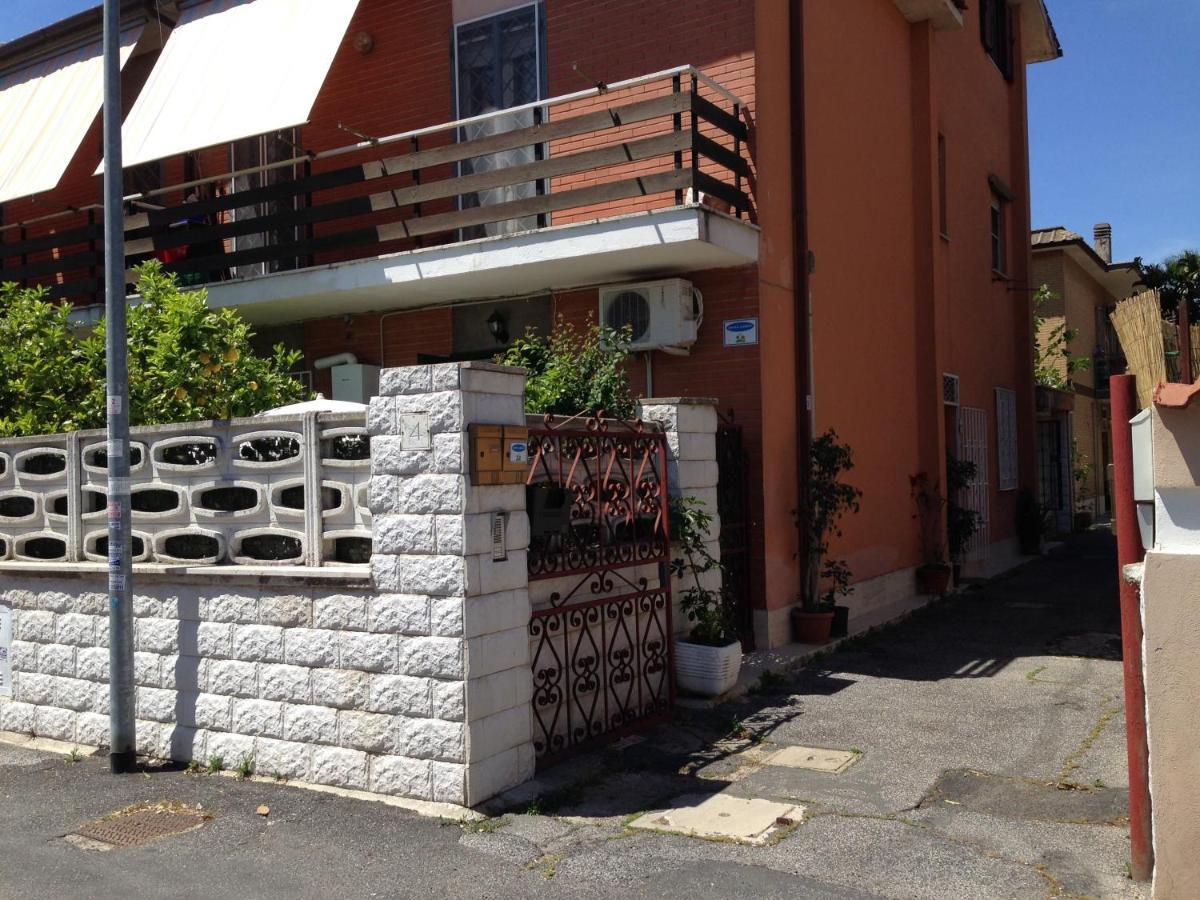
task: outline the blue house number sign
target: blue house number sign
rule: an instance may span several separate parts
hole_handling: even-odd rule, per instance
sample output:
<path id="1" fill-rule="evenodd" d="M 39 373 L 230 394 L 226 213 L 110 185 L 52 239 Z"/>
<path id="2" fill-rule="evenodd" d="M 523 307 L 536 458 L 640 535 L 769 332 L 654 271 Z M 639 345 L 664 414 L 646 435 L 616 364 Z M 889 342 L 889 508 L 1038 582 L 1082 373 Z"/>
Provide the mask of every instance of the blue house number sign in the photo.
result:
<path id="1" fill-rule="evenodd" d="M 756 345 L 759 343 L 758 324 L 758 317 L 748 317 L 739 319 L 725 320 L 723 324 L 724 347 L 738 346 Z"/>

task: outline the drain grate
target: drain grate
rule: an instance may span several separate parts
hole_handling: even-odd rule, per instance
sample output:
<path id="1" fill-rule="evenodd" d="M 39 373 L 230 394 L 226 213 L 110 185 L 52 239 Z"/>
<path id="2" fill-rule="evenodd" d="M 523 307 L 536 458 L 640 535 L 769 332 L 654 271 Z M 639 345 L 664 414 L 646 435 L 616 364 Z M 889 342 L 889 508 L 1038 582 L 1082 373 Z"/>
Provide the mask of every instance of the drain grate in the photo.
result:
<path id="1" fill-rule="evenodd" d="M 118 848 L 127 848 L 141 846 L 163 838 L 181 834 L 202 826 L 208 819 L 200 813 L 188 810 L 154 807 L 133 810 L 85 823 L 74 831 L 74 836 Z"/>

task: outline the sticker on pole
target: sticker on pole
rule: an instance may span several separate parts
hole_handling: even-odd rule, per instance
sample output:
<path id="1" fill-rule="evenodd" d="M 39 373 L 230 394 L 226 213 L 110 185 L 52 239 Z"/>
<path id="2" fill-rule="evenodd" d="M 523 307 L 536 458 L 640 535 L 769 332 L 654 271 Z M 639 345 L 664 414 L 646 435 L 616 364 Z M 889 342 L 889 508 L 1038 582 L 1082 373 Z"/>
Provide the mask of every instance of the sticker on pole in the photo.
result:
<path id="1" fill-rule="evenodd" d="M 748 317 L 739 319 L 725 320 L 723 324 L 723 342 L 725 347 L 755 345 L 759 344 L 758 317 Z"/>
<path id="2" fill-rule="evenodd" d="M 110 498 L 115 497 L 124 497 L 130 495 L 130 479 L 127 477 L 110 477 L 108 480 L 108 495 Z"/>
<path id="3" fill-rule="evenodd" d="M 11 653 L 12 635 L 12 609 L 6 606 L 0 606 L 0 696 L 12 697 Z"/>
<path id="4" fill-rule="evenodd" d="M 118 415 L 121 413 L 123 406 L 121 396 L 118 395 L 108 396 L 107 403 L 107 415 Z"/>

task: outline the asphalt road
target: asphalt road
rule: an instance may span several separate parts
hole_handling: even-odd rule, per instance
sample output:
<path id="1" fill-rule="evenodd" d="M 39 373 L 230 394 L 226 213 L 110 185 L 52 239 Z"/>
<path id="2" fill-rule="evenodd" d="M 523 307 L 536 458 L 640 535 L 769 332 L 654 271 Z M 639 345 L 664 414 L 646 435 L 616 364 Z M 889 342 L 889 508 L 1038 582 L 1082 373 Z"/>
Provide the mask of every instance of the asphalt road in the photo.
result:
<path id="1" fill-rule="evenodd" d="M 389 806 L 276 785 L 164 770 L 113 778 L 101 757 L 81 761 L 0 745 L 0 897 L 698 897 L 1142 897 L 1123 873 L 1128 851 L 1120 661 L 1114 653 L 1118 621 L 1111 539 L 1094 533 L 1061 552 L 978 589 L 962 594 L 734 703 L 659 728 L 642 742 L 559 766 L 538 783 L 543 796 L 513 795 L 507 812 L 473 826 L 422 817 Z M 768 846 L 754 847 L 630 830 L 630 820 L 683 794 L 720 792 L 803 804 L 808 818 Z M 88 852 L 62 839 L 82 823 L 139 803 L 166 800 L 199 807 L 212 818 L 202 828 L 134 849 Z M 787 744 L 861 750 L 857 763 L 837 776 L 762 764 L 769 752 Z M 729 735 L 734 719 L 750 731 Z"/>

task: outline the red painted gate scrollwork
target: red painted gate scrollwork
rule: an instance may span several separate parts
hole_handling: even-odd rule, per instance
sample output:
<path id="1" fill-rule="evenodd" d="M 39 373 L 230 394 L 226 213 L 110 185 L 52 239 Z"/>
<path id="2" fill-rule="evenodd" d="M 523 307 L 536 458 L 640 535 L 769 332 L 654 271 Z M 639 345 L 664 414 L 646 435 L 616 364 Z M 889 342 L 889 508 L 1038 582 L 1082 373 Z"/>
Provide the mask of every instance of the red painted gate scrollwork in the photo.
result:
<path id="1" fill-rule="evenodd" d="M 534 604 L 530 628 L 532 642 L 534 741 L 540 765 L 670 715 L 674 694 L 670 576 L 668 570 L 670 548 L 666 437 L 641 423 L 579 417 L 558 421 L 550 417 L 530 432 L 531 471 L 527 482 L 530 520 L 529 575 Z"/>

